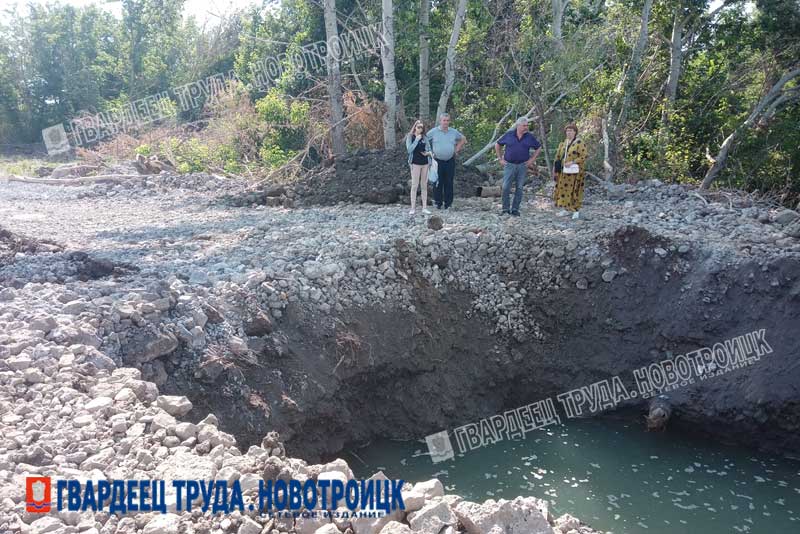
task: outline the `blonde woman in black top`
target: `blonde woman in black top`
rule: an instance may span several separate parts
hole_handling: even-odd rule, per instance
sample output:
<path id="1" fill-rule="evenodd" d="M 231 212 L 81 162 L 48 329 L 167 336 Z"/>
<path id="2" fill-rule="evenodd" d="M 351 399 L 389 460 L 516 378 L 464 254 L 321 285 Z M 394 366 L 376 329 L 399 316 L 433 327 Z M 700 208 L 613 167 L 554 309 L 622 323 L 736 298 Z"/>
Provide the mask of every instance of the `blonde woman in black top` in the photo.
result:
<path id="1" fill-rule="evenodd" d="M 416 213 L 415 207 L 416 203 L 417 189 L 421 187 L 421 192 L 422 210 L 425 215 L 431 213 L 427 208 L 427 190 L 428 186 L 427 181 L 431 152 L 430 143 L 428 138 L 425 133 L 425 128 L 423 122 L 419 120 L 414 123 L 412 129 L 406 137 L 406 145 L 412 180 L 410 197 L 411 205 L 410 216 Z"/>

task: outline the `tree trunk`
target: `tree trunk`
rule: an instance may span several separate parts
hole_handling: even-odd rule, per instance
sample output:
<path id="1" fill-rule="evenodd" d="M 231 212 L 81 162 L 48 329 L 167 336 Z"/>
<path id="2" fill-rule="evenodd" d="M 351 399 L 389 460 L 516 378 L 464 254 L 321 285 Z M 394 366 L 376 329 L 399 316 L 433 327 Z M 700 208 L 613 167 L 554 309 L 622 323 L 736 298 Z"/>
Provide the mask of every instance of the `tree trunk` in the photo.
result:
<path id="1" fill-rule="evenodd" d="M 445 70 L 445 81 L 443 89 L 439 99 L 437 110 L 437 120 L 442 114 L 446 112 L 447 106 L 454 82 L 455 76 L 455 65 L 456 47 L 461 29 L 466 15 L 466 10 L 467 0 L 458 0 L 451 36 L 446 55 Z"/>
<path id="2" fill-rule="evenodd" d="M 420 0 L 419 25 L 419 119 L 427 122 L 430 118 L 430 37 L 429 33 L 430 19 L 430 0 Z"/>
<path id="3" fill-rule="evenodd" d="M 784 74 L 760 100 L 745 121 L 741 124 L 729 135 L 725 139 L 721 145 L 718 153 L 714 160 L 714 162 L 707 172 L 701 185 L 701 189 L 707 189 L 716 178 L 725 165 L 727 158 L 739 135 L 744 131 L 752 127 L 766 110 L 770 113 L 774 113 L 774 104 L 779 101 L 784 102 L 789 101 L 783 93 L 783 87 L 790 81 L 796 77 L 800 76 L 800 67 Z"/>
<path id="4" fill-rule="evenodd" d="M 335 0 L 324 0 L 323 6 L 327 45 L 327 68 L 328 80 L 327 80 L 330 104 L 331 140 L 333 155 L 340 155 L 345 153 L 346 149 L 344 137 L 344 117 L 341 84 L 340 61 L 341 46 L 338 42 L 338 33 Z"/>
<path id="5" fill-rule="evenodd" d="M 394 149 L 396 145 L 396 120 L 397 98 L 397 86 L 395 70 L 394 29 L 393 0 L 382 0 L 383 41 L 381 48 L 381 56 L 383 69 L 385 112 L 383 119 L 384 139 L 384 145 L 387 150 Z"/>
<path id="6" fill-rule="evenodd" d="M 409 131 L 411 126 L 408 119 L 405 114 L 405 107 L 404 100 L 402 92 L 398 92 L 398 97 L 399 103 L 398 103 L 396 115 L 398 124 L 401 132 L 405 131 Z"/>
<path id="7" fill-rule="evenodd" d="M 665 90 L 665 100 L 664 107 L 662 111 L 662 124 L 665 126 L 669 124 L 671 115 L 677 95 L 678 81 L 681 73 L 682 55 L 682 45 L 684 25 L 686 20 L 683 14 L 682 6 L 678 5 L 675 10 L 671 39 L 670 54 L 670 65 L 668 78 Z"/>
<path id="8" fill-rule="evenodd" d="M 618 108 L 616 123 L 612 125 L 609 142 L 609 157 L 607 161 L 614 172 L 618 172 L 621 167 L 620 163 L 621 157 L 620 136 L 627 120 L 628 111 L 634 96 L 644 51 L 648 40 L 648 25 L 652 8 L 653 0 L 645 0 L 641 17 L 641 24 L 638 39 L 633 49 L 630 64 L 627 69 L 621 84 L 622 94 Z M 612 106 L 612 111 L 617 106 Z"/>
<path id="9" fill-rule="evenodd" d="M 623 95 L 616 126 L 616 132 L 620 132 L 625 125 L 629 108 L 634 96 L 637 78 L 638 78 L 643 54 L 647 44 L 649 19 L 652 8 L 653 0 L 646 0 L 642 12 L 639 36 L 636 44 L 632 52 L 631 62 L 627 71 L 625 80 L 623 84 Z"/>
<path id="10" fill-rule="evenodd" d="M 552 33 L 554 38 L 559 46 L 563 46 L 562 29 L 564 13 L 569 0 L 551 0 L 552 6 L 553 21 L 552 22 Z"/>
<path id="11" fill-rule="evenodd" d="M 0 180 L 40 184 L 66 186 L 78 186 L 94 184 L 116 183 L 127 182 L 141 181 L 147 176 L 138 174 L 129 175 L 127 174 L 111 174 L 109 175 L 89 176 L 73 178 L 56 179 L 50 178 L 36 178 L 12 175 L 6 176 L 0 176 Z"/>
<path id="12" fill-rule="evenodd" d="M 551 166 L 548 151 L 547 142 L 546 126 L 545 128 L 544 118 L 546 115 L 546 110 L 544 109 L 544 105 L 541 99 L 537 98 L 536 103 L 537 122 L 538 130 L 538 138 L 540 142 L 542 151 L 545 161 L 545 165 L 547 169 L 551 169 Z"/>
<path id="13" fill-rule="evenodd" d="M 604 156 L 603 165 L 605 173 L 604 174 L 605 181 L 609 181 L 613 178 L 614 172 L 614 168 L 611 164 L 610 159 L 610 140 L 608 132 L 608 120 L 604 117 L 601 122 L 602 128 L 602 136 L 604 151 Z"/>

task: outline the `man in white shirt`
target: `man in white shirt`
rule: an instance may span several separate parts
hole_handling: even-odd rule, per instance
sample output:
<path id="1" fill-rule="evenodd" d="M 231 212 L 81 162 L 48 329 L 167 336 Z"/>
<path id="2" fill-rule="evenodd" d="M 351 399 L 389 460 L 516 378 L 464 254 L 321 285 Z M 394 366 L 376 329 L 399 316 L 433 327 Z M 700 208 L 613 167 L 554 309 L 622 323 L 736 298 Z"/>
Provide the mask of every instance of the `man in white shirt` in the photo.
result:
<path id="1" fill-rule="evenodd" d="M 448 113 L 443 113 L 440 117 L 440 124 L 427 133 L 434 157 L 437 161 L 438 167 L 438 181 L 434 189 L 434 202 L 439 209 L 447 209 L 453 204 L 453 188 L 455 168 L 455 157 L 467 141 L 464 135 L 454 128 L 449 127 L 450 118 Z"/>

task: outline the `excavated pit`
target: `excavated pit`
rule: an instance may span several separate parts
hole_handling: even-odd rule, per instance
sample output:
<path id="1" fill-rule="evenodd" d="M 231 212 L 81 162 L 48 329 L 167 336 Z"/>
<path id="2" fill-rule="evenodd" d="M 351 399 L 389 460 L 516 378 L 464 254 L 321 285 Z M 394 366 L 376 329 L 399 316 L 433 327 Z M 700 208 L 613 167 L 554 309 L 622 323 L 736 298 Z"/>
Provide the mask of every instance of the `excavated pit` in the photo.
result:
<path id="1" fill-rule="evenodd" d="M 543 334 L 526 338 L 498 333 L 495 323 L 474 310 L 475 295 L 460 289 L 436 287 L 417 273 L 409 278 L 415 312 L 390 305 L 350 308 L 335 314 L 319 314 L 292 304 L 270 328 L 268 340 L 250 339 L 255 359 L 237 364 L 228 363 L 210 374 L 198 367 L 170 365 L 189 356 L 180 355 L 167 361 L 167 392 L 189 396 L 195 407 L 190 414 L 216 413 L 222 430 L 232 433 L 243 446 L 258 444 L 268 431 L 279 431 L 290 455 L 312 460 L 333 458 L 347 446 L 366 443 L 374 438 L 412 439 L 468 423 L 620 374 L 629 389 L 632 370 L 763 328 L 773 352 L 753 365 L 668 392 L 673 411 L 668 427 L 794 457 L 800 453 L 800 409 L 796 387 L 797 357 L 800 352 L 800 265 L 793 259 L 779 257 L 724 266 L 700 250 L 678 252 L 668 240 L 633 226 L 621 228 L 602 243 L 624 274 L 612 283 L 603 282 L 601 264 L 587 274 L 588 288 L 568 282 L 557 291 L 539 290 L 535 278 L 524 272 L 503 274 L 506 281 L 527 289 L 523 305 Z M 617 405 L 618 415 L 637 418 L 645 431 L 646 400 L 632 399 Z M 671 250 L 666 258 L 650 253 L 654 248 Z"/>
<path id="2" fill-rule="evenodd" d="M 102 468 L 113 477 L 207 479 L 235 470 L 247 483 L 284 476 L 317 476 L 323 467 L 351 472 L 342 460 L 314 466 L 300 460 L 328 459 L 374 438 L 418 438 L 619 375 L 629 387 L 633 369 L 762 329 L 772 351 L 754 364 L 669 392 L 671 416 L 664 439 L 677 429 L 797 457 L 800 446 L 798 392 L 800 338 L 800 213 L 753 202 L 748 196 L 714 195 L 656 181 L 590 192 L 579 221 L 564 218 L 541 195 L 526 202 L 522 218 L 502 218 L 494 198 L 462 198 L 438 220 L 408 217 L 406 207 L 353 204 L 292 208 L 288 191 L 281 207 L 244 204 L 234 209 L 219 200 L 245 186 L 201 174 L 72 189 L 17 183 L 0 189 L 0 289 L 0 411 L 11 426 L 0 444 L 0 460 L 31 472 L 73 477 Z M 32 518 L 23 514 L 21 469 L 2 471 L 14 501 L 3 500 L 0 531 L 21 532 Z M 635 418 L 645 432 L 646 401 L 636 399 L 616 405 L 615 416 Z M 211 519 L 182 517 L 205 531 L 218 527 Z M 533 497 L 511 503 L 516 512 L 530 507 Z M 284 533 L 299 525 L 291 522 L 275 526 Z M 102 529 L 116 530 L 113 515 Z M 286 457 L 274 431 L 287 443 Z"/>

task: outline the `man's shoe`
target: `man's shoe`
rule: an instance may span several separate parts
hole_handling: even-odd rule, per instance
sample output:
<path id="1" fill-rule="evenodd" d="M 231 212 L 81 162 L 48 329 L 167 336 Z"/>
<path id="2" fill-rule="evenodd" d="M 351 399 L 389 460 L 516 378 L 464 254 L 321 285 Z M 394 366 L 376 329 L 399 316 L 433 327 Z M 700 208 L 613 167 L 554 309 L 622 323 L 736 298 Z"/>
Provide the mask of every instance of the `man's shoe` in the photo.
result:
<path id="1" fill-rule="evenodd" d="M 426 208 L 425 207 L 422 211 L 422 213 L 426 215 L 430 215 L 431 213 L 431 211 Z"/>
<path id="2" fill-rule="evenodd" d="M 409 215 L 415 215 L 416 212 L 415 209 L 411 209 L 409 212 Z"/>
<path id="3" fill-rule="evenodd" d="M 436 207 L 436 208 L 440 210 L 442 209 L 442 205 L 437 204 Z"/>
<path id="4" fill-rule="evenodd" d="M 519 211 L 515 211 L 517 210 L 511 212 L 512 217 L 513 216 L 519 217 L 520 215 Z"/>
<path id="5" fill-rule="evenodd" d="M 503 209 L 500 216 L 511 215 L 511 212 L 508 210 Z"/>

